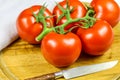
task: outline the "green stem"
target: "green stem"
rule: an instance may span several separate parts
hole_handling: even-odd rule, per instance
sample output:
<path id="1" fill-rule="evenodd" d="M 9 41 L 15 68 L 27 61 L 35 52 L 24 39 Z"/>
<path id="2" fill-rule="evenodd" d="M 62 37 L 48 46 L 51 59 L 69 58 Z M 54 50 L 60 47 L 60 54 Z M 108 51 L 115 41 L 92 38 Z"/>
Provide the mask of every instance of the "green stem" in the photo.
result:
<path id="1" fill-rule="evenodd" d="M 40 21 L 43 25 L 43 29 L 42 33 L 41 33 L 37 36 L 35 40 L 38 41 L 40 41 L 44 36 L 50 32 L 51 32 L 51 29 L 47 28 L 47 24 L 45 20 L 45 17 L 43 16 L 40 17 L 39 15 L 40 19 Z"/>
<path id="2" fill-rule="evenodd" d="M 65 28 L 68 24 L 80 21 L 81 20 L 86 20 L 83 18 L 79 18 L 75 19 L 72 19 L 67 21 L 63 24 L 59 26 L 55 26 L 57 27 L 61 27 Z"/>
<path id="3" fill-rule="evenodd" d="M 41 21 L 44 27 L 43 29 L 45 30 L 47 28 L 47 24 L 44 17 L 41 19 Z"/>
<path id="4" fill-rule="evenodd" d="M 68 8 L 66 11 L 65 17 L 66 15 L 67 20 L 71 20 L 70 11 Z"/>
<path id="5" fill-rule="evenodd" d="M 96 19 L 89 16 L 90 13 L 94 13 L 93 12 L 91 9 L 90 11 L 88 11 L 85 17 L 81 18 L 71 19 L 71 18 L 68 20 L 63 24 L 55 27 L 56 28 L 61 28 L 61 26 L 63 30 L 68 24 L 76 22 L 83 21 L 88 22 L 88 19 L 94 20 L 95 22 Z"/>
<path id="6" fill-rule="evenodd" d="M 64 34 L 65 32 L 64 33 L 64 28 L 69 24 L 75 22 L 77 22 L 81 20 L 86 20 L 83 18 L 77 18 L 79 19 L 75 19 L 71 20 L 73 19 L 69 20 L 63 24 L 62 25 L 50 28 L 44 27 L 43 31 L 41 32 L 43 33 L 39 33 L 41 34 L 36 37 L 36 41 L 38 41 L 42 40 L 43 37 L 50 32 L 55 30 L 56 27 L 56 30 L 60 29 L 60 34 Z"/>
<path id="7" fill-rule="evenodd" d="M 53 28 L 47 28 L 43 30 L 42 33 L 41 33 L 37 36 L 35 40 L 38 41 L 42 40 L 44 36 L 48 34 L 50 32 L 54 30 Z"/>
<path id="8" fill-rule="evenodd" d="M 43 24 L 43 30 L 42 33 L 39 34 L 36 38 L 36 41 L 40 41 L 45 35 L 48 34 L 50 31 L 53 31 L 50 29 L 47 28 L 47 22 L 46 22 L 46 17 L 44 16 L 45 7 L 44 6 L 40 10 L 38 14 L 38 15 L 35 14 L 33 14 L 36 19 L 36 22 L 39 22 Z M 44 4 L 45 5 L 45 4 Z M 47 17 L 48 17 L 48 16 Z"/>
<path id="9" fill-rule="evenodd" d="M 93 18 L 93 16 L 90 16 L 90 14 L 93 14 L 94 13 L 93 10 L 90 10 L 87 12 L 86 16 L 82 18 L 76 18 L 76 19 L 73 19 L 70 17 L 70 13 L 68 9 L 67 12 L 65 16 L 67 17 L 68 20 L 63 24 L 55 27 L 49 28 L 47 27 L 47 24 L 44 17 L 39 20 L 42 22 L 44 27 L 42 33 L 40 33 L 41 34 L 36 37 L 36 41 L 39 41 L 42 40 L 45 35 L 47 35 L 49 32 L 54 31 L 54 32 L 57 32 L 61 34 L 65 34 L 66 32 L 64 30 L 66 26 L 71 23 L 74 23 L 74 22 L 85 21 L 83 22 L 84 23 L 83 26 L 86 26 L 84 28 L 86 28 L 86 29 L 88 28 L 94 24 L 94 22 L 97 20 L 95 18 Z M 90 21 L 92 21 L 90 22 Z M 82 22 L 81 22 L 82 23 Z M 85 22 L 85 23 L 84 22 Z M 69 31 L 69 30 L 68 31 Z"/>

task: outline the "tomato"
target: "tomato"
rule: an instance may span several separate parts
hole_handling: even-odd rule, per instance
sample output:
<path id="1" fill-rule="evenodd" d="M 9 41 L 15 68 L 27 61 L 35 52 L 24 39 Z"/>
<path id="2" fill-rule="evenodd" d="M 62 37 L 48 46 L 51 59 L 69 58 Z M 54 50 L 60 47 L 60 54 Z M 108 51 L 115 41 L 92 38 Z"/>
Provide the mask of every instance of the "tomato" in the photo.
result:
<path id="1" fill-rule="evenodd" d="M 81 46 L 82 48 L 81 43 L 81 42 L 78 36 L 77 35 L 70 32 L 64 35 L 65 34 L 60 34 L 53 32 L 51 32 L 47 34 L 43 39 L 41 45 L 41 51 L 43 54 L 46 60 L 53 65 L 57 67 L 63 67 L 68 66 L 75 62 L 78 58 L 81 52 Z"/>
<path id="2" fill-rule="evenodd" d="M 119 9 L 119 22 L 120 20 L 120 7 Z"/>
<path id="3" fill-rule="evenodd" d="M 116 0 L 92 0 L 91 5 L 94 9 L 96 13 L 95 17 L 99 19 L 101 19 L 105 20 L 109 23 L 110 23 L 113 28 L 119 21 L 119 16 L 120 14 L 119 9 L 119 5 L 114 1 Z"/>
<path id="4" fill-rule="evenodd" d="M 32 44 L 38 44 L 41 42 L 37 42 L 35 39 L 42 31 L 43 30 L 43 26 L 41 22 L 36 22 L 36 19 L 33 15 L 33 13 L 37 15 L 42 6 L 36 5 L 35 5 L 31 7 L 26 9 L 20 13 L 17 19 L 17 28 L 19 36 L 24 40 Z M 53 25 L 53 18 L 47 18 L 46 20 L 48 28 L 49 27 L 52 25 Z M 46 8 L 44 12 L 44 16 L 52 16 L 52 13 Z"/>
<path id="5" fill-rule="evenodd" d="M 80 38 L 83 46 L 83 51 L 88 54 L 98 56 L 96 55 L 100 55 L 104 54 L 105 51 L 108 50 L 111 45 L 113 41 L 114 36 L 113 31 L 111 25 L 107 22 L 103 20 L 100 20 L 96 21 L 96 22 L 92 27 L 87 29 L 79 28 L 77 32 L 77 34 Z"/>
<path id="6" fill-rule="evenodd" d="M 68 4 L 70 7 L 71 10 L 73 7 L 73 10 L 70 14 L 70 15 L 72 19 L 84 17 L 86 13 L 87 10 L 86 9 L 82 3 L 78 0 L 73 0 L 75 1 L 71 0 L 68 0 Z M 53 10 L 53 15 L 55 15 L 54 20 L 57 21 L 57 19 L 64 13 L 58 8 L 60 7 L 56 6 L 55 7 Z M 56 25 L 60 25 L 66 22 L 67 20 L 65 16 L 59 20 L 57 24 L 56 22 Z M 67 4 L 66 1 L 67 0 L 65 0 L 63 1 L 57 4 L 61 5 L 65 10 Z M 65 29 L 68 29 L 74 26 L 75 24 L 76 26 L 76 22 L 74 23 L 72 23 L 65 27 Z"/>

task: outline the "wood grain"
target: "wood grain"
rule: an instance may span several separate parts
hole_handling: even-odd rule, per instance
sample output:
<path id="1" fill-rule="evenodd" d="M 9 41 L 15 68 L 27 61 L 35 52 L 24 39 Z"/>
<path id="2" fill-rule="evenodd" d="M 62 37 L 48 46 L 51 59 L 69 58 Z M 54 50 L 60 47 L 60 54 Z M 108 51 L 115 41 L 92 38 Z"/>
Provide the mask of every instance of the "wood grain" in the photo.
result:
<path id="1" fill-rule="evenodd" d="M 1 69 L 0 68 L 0 80 L 4 79 L 5 80 L 9 80 L 6 76 L 6 74 L 5 76 Z"/>
<path id="2" fill-rule="evenodd" d="M 114 41 L 112 45 L 108 51 L 107 50 L 103 56 L 95 57 L 90 56 L 83 54 L 80 57 L 75 63 L 68 67 L 64 68 L 59 68 L 55 67 L 47 62 L 44 58 L 40 50 L 40 45 L 31 45 L 24 41 L 20 39 L 17 40 L 6 48 L 0 52 L 2 60 L 4 64 L 4 66 L 3 66 L 4 68 L 0 69 L 0 80 L 10 80 L 8 79 L 10 76 L 14 79 L 12 80 L 23 80 L 27 78 L 36 76 L 41 75 L 58 71 L 65 69 L 67 69 L 79 66 L 92 64 L 104 62 L 109 61 L 116 60 L 120 60 L 120 23 L 115 26 L 113 30 L 114 30 L 114 34 L 115 36 Z M 99 72 L 84 76 L 72 79 L 73 80 L 115 80 L 115 79 L 120 73 L 120 63 L 118 63 L 115 67 L 104 71 Z M 59 80 L 63 80 L 65 79 L 61 79 Z M 13 76 L 14 74 L 14 78 Z"/>

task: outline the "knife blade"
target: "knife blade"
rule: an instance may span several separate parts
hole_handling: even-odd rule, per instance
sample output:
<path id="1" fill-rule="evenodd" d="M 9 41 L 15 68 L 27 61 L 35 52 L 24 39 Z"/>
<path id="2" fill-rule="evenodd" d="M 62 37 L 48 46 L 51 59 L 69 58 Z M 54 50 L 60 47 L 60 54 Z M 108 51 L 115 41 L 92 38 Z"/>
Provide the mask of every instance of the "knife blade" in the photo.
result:
<path id="1" fill-rule="evenodd" d="M 30 78 L 24 80 L 56 80 L 56 79 L 64 77 L 65 79 L 69 79 L 81 76 L 93 73 L 108 69 L 109 69 L 115 66 L 118 62 L 118 60 L 114 60 L 116 61 L 112 61 L 96 64 L 83 66 L 72 68 L 67 70 L 63 70 L 59 72 L 51 73 L 43 75 Z"/>

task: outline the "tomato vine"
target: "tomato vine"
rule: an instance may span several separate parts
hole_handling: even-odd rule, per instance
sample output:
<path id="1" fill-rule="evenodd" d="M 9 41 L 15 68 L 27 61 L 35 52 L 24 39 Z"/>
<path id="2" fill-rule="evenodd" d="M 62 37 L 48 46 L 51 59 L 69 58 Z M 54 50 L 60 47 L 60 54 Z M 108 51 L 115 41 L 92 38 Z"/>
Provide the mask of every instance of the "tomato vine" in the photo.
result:
<path id="1" fill-rule="evenodd" d="M 82 25 L 77 26 L 80 27 L 81 27 L 86 29 L 94 25 L 94 24 L 96 20 L 97 19 L 93 17 L 95 12 L 90 8 L 88 8 L 88 10 L 86 14 L 83 18 L 80 18 L 72 19 L 70 15 L 71 11 L 75 10 L 74 9 L 74 6 L 71 10 L 67 1 L 67 7 L 64 9 L 61 5 L 57 4 L 57 5 L 59 8 L 63 13 L 58 19 L 57 22 L 64 16 L 68 19 L 67 20 L 64 24 L 49 28 L 47 27 L 45 19 L 47 18 L 45 17 L 44 17 L 43 13 L 45 9 L 45 6 L 42 7 L 44 8 L 41 8 L 37 16 L 35 15 L 34 15 L 38 21 L 40 21 L 43 25 L 44 27 L 42 33 L 36 37 L 36 41 L 38 41 L 42 40 L 45 35 L 52 31 L 53 31 L 60 34 L 65 34 L 75 28 L 74 27 L 74 26 L 67 31 L 64 30 L 65 27 L 69 24 L 74 22 L 78 22 L 82 24 Z"/>

